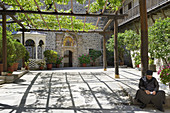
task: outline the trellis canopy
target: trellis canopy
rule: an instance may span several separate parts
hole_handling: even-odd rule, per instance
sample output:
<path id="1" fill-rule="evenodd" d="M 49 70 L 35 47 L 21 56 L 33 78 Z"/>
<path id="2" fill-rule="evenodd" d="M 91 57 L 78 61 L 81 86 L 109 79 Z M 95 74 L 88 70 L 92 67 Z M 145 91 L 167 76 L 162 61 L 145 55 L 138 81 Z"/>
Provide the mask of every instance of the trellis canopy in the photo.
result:
<path id="1" fill-rule="evenodd" d="M 10 25 L 13 29 L 15 28 L 19 28 L 20 30 L 29 31 L 31 30 L 36 31 L 42 31 L 63 32 L 98 32 L 98 33 L 102 32 L 106 30 L 105 27 L 109 25 L 105 26 L 103 30 L 100 28 L 98 28 L 98 24 L 101 17 L 107 18 L 111 20 L 117 19 L 124 18 L 125 14 L 123 15 L 116 15 L 113 13 L 104 13 L 105 9 L 109 9 L 113 12 L 117 11 L 119 6 L 121 6 L 122 0 L 95 0 L 97 1 L 91 0 L 92 1 L 88 0 L 89 1 L 83 0 L 33 0 L 2 0 L 2 2 L 0 2 L 0 7 L 4 10 L 0 10 L 0 14 L 10 15 L 10 18 L 7 19 L 7 23 L 11 23 Z M 86 8 L 86 12 L 82 13 L 78 12 L 74 12 L 73 7 L 73 2 L 75 2 L 74 5 L 79 3 L 80 4 L 89 4 L 84 8 Z M 59 9 L 56 7 L 59 5 L 67 5 L 70 1 L 71 7 L 72 8 L 67 10 Z M 86 21 L 86 17 L 97 17 L 96 19 L 97 21 L 95 26 L 94 24 L 96 23 L 87 23 Z M 82 19 L 78 19 L 79 16 L 84 17 L 84 22 Z M 102 11 L 99 10 L 102 9 Z M 19 25 L 20 27 L 17 26 Z"/>

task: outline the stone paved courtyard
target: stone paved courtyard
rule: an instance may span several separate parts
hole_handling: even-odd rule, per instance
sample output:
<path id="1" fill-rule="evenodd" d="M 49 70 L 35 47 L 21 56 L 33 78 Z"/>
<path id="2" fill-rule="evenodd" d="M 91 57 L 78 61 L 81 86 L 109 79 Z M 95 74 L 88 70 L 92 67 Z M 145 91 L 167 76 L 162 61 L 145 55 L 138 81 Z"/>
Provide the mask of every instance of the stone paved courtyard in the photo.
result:
<path id="1" fill-rule="evenodd" d="M 105 71 L 101 68 L 91 68 L 73 69 L 75 68 L 69 69 L 65 68 L 64 70 L 56 69 L 58 70 L 44 71 L 32 71 L 28 73 L 19 79 L 16 83 L 8 84 L 4 84 L 0 86 L 0 113 L 44 113 L 130 113 L 132 112 L 143 113 L 160 112 L 151 107 L 147 107 L 145 110 L 141 109 L 136 105 L 131 105 L 127 93 L 121 88 L 129 87 L 129 86 L 133 88 L 138 87 L 138 81 L 140 77 L 140 71 L 135 70 L 126 68 L 127 69 L 120 69 L 120 79 L 114 79 L 114 73 L 113 68 L 109 68 L 108 71 Z M 170 112 L 170 108 L 165 108 L 165 112 Z"/>

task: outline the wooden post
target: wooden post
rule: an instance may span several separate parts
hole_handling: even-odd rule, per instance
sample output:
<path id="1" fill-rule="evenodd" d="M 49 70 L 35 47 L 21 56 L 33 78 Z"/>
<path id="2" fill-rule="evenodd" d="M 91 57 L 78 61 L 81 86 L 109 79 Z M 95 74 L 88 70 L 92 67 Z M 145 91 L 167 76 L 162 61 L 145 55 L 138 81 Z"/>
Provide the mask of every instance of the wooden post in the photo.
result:
<path id="1" fill-rule="evenodd" d="M 147 16 L 146 1 L 147 0 L 141 0 L 139 1 L 140 7 L 140 14 L 141 30 L 141 62 L 142 70 L 141 72 L 142 76 L 145 76 L 146 72 L 148 69 L 148 31 Z"/>
<path id="2" fill-rule="evenodd" d="M 25 39 L 24 28 L 22 31 L 22 44 L 25 45 Z M 25 66 L 25 60 L 23 56 L 22 61 L 22 65 L 24 69 Z"/>
<path id="3" fill-rule="evenodd" d="M 2 16 L 2 29 L 3 29 L 2 33 L 3 31 L 2 36 L 2 42 L 3 42 L 2 46 L 3 44 L 2 49 L 2 57 L 3 55 L 2 59 L 3 57 L 2 63 L 3 61 L 3 71 L 6 72 L 7 72 L 7 45 L 6 32 L 6 16 L 4 13 Z"/>
<path id="4" fill-rule="evenodd" d="M 104 33 L 103 35 L 103 65 L 104 71 L 107 71 L 107 65 L 106 52 L 106 37 Z"/>
<path id="5" fill-rule="evenodd" d="M 115 78 L 119 78 L 119 74 L 118 63 L 118 59 L 119 61 L 118 56 L 118 43 L 117 39 L 118 31 L 118 23 L 116 18 L 114 21 L 114 60 L 115 74 Z"/>

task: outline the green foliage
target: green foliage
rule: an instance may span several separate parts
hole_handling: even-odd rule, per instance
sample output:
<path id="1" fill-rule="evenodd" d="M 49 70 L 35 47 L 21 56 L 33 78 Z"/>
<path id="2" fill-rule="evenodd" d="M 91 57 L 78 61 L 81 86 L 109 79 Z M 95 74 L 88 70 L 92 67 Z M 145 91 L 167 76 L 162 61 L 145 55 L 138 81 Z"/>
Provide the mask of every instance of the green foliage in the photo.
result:
<path id="1" fill-rule="evenodd" d="M 46 62 L 50 64 L 52 63 L 56 63 L 57 56 L 57 52 L 56 52 L 52 50 L 46 50 L 45 52 L 44 50 L 44 55 L 46 58 Z"/>
<path id="2" fill-rule="evenodd" d="M 129 50 L 133 51 L 141 49 L 140 48 L 141 42 L 140 37 L 135 31 L 131 30 L 125 30 L 124 35 L 125 39 L 124 37 L 124 42 L 126 46 L 126 49 Z"/>
<path id="3" fill-rule="evenodd" d="M 57 54 L 56 64 L 61 64 L 63 59 L 63 57 L 61 57 L 58 55 Z"/>
<path id="4" fill-rule="evenodd" d="M 12 40 L 11 33 L 10 31 L 6 31 L 7 35 L 6 34 L 7 42 L 7 65 L 10 66 L 14 63 L 15 52 L 16 50 L 14 45 L 14 41 Z M 2 62 L 2 28 L 0 25 L 0 62 Z"/>
<path id="5" fill-rule="evenodd" d="M 94 50 L 90 50 L 89 53 L 90 58 L 94 63 L 96 59 L 102 55 L 101 51 Z"/>
<path id="6" fill-rule="evenodd" d="M 101 9 L 102 10 L 106 2 L 106 0 L 97 0 L 93 2 L 90 4 L 89 12 L 97 12 Z M 122 4 L 121 5 L 122 0 L 108 0 L 108 2 L 106 6 L 106 9 L 108 9 L 112 11 L 114 11 L 118 10 L 118 6 L 119 8 Z"/>
<path id="7" fill-rule="evenodd" d="M 132 56 L 133 57 L 134 57 L 135 62 L 135 66 L 139 65 L 140 63 L 141 65 L 141 56 L 139 52 L 134 52 Z"/>
<path id="8" fill-rule="evenodd" d="M 26 47 L 25 49 L 24 45 L 22 45 L 19 41 L 18 43 L 15 39 L 14 41 L 14 45 L 16 50 L 15 53 L 14 60 L 15 62 L 20 59 L 24 57 L 26 52 Z"/>
<path id="9" fill-rule="evenodd" d="M 149 64 L 152 65 L 154 64 L 154 61 L 151 57 L 149 60 Z"/>
<path id="10" fill-rule="evenodd" d="M 91 63 L 90 62 L 90 58 L 89 55 L 84 55 L 84 54 L 78 58 L 80 62 L 80 64 L 86 63 L 87 64 Z"/>
<path id="11" fill-rule="evenodd" d="M 117 39 L 118 43 L 118 52 L 119 50 L 118 54 L 120 55 L 118 55 L 120 60 L 122 61 L 120 62 L 124 62 L 124 58 L 125 46 L 124 40 L 125 36 L 124 33 L 118 33 L 118 39 L 117 37 L 118 41 Z M 113 52 L 114 50 L 114 35 L 111 36 L 113 37 L 109 39 L 107 44 L 106 47 L 108 50 L 109 51 Z"/>
<path id="12" fill-rule="evenodd" d="M 149 28 L 149 52 L 151 55 L 151 57 L 158 58 L 163 58 L 161 59 L 165 60 L 170 56 L 168 56 L 170 52 L 170 18 L 162 19 L 161 18 L 155 21 L 157 22 L 153 23 L 155 24 Z M 168 62 L 170 62 L 169 60 Z M 167 61 L 166 62 L 167 64 Z"/>
<path id="13" fill-rule="evenodd" d="M 160 81 L 164 84 L 169 83 L 170 81 L 170 64 L 166 66 L 162 66 L 162 70 L 160 67 L 160 71 L 159 69 L 158 74 L 160 74 Z"/>
<path id="14" fill-rule="evenodd" d="M 26 49 L 24 57 L 25 62 L 29 62 L 29 60 L 30 56 L 28 51 Z"/>
<path id="15" fill-rule="evenodd" d="M 59 30 L 59 25 L 56 18 L 56 15 L 42 15 L 46 23 L 45 25 L 44 22 L 39 14 L 27 14 L 27 15 L 35 26 L 40 29 L 47 29 L 46 25 L 47 23 L 48 28 L 51 29 Z M 54 6 L 53 0 L 45 0 L 40 2 L 40 0 L 36 0 L 37 3 L 39 7 L 44 7 L 44 9 L 41 9 L 41 11 L 49 11 L 49 10 L 54 12 L 55 7 Z M 68 30 L 72 30 L 71 17 L 69 16 L 63 16 L 59 15 L 58 18 L 59 18 L 59 22 L 61 26 L 61 28 L 68 29 Z M 18 2 L 21 4 L 24 10 L 28 10 L 37 11 L 37 7 L 34 1 L 35 0 L 19 0 Z M 75 18 L 77 17 L 72 16 L 73 18 L 73 30 L 77 31 L 79 30 L 83 30 L 84 23 L 83 20 L 79 19 Z M 19 20 L 23 20 L 22 24 L 25 25 L 27 26 L 25 27 L 32 27 L 32 25 L 31 23 L 25 15 L 26 14 L 21 13 L 17 13 L 15 17 Z M 8 9 L 15 10 L 20 10 L 20 8 L 15 0 L 1 0 L 4 2 L 13 6 Z M 85 25 L 84 30 L 87 31 L 91 29 L 95 29 L 95 26 L 90 23 L 85 23 Z M 66 5 L 70 0 L 54 0 L 55 3 L 62 4 Z M 15 23 L 10 25 L 9 24 L 10 29 L 14 29 L 16 30 L 21 28 Z M 72 11 L 70 10 L 66 10 L 65 12 L 62 8 L 62 10 L 57 10 L 58 12 L 62 12 L 69 13 Z M 82 4 L 86 1 L 84 0 L 78 0 L 76 1 Z M 53 5 L 51 7 L 51 9 L 49 9 L 49 5 Z M 45 7 L 44 6 L 45 4 Z"/>

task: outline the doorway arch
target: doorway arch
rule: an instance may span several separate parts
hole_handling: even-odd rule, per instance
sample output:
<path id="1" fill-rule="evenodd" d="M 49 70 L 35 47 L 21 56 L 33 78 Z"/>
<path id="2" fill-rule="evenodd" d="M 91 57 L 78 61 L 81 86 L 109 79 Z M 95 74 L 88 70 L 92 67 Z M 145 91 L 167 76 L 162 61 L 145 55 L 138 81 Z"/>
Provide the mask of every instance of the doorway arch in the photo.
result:
<path id="1" fill-rule="evenodd" d="M 64 67 L 72 67 L 73 65 L 73 52 L 69 50 L 65 50 L 67 51 L 64 51 Z"/>

